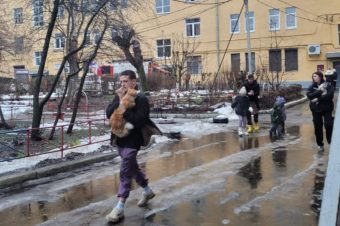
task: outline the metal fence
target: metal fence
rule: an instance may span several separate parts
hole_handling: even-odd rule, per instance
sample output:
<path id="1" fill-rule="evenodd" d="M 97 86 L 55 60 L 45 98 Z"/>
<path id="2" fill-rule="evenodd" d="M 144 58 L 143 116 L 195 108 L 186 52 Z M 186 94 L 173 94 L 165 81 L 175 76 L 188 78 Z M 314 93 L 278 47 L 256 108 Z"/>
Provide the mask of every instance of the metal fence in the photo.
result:
<path id="1" fill-rule="evenodd" d="M 55 133 L 52 140 L 47 139 L 53 127 L 52 126 L 42 127 L 38 129 L 41 136 L 42 140 L 36 141 L 30 138 L 34 129 L 22 129 L 0 132 L 0 146 L 1 152 L 0 161 L 7 161 L 13 159 L 23 158 L 48 153 L 60 152 L 61 157 L 65 156 L 63 151 L 97 143 L 110 141 L 106 138 L 101 138 L 105 135 L 109 134 L 109 128 L 107 118 L 102 119 L 91 120 L 75 123 L 71 134 L 67 134 L 66 131 L 70 124 L 66 123 L 55 127 Z"/>

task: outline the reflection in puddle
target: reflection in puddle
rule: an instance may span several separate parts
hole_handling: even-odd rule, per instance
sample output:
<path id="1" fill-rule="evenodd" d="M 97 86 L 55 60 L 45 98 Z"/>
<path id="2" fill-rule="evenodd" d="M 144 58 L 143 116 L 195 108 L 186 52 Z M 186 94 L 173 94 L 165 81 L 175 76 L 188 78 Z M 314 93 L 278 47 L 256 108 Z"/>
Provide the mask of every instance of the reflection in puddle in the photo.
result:
<path id="1" fill-rule="evenodd" d="M 253 159 L 239 170 L 239 174 L 247 179 L 252 189 L 253 189 L 257 188 L 258 182 L 262 179 L 261 166 L 261 157 L 257 157 Z"/>
<path id="2" fill-rule="evenodd" d="M 319 216 L 321 208 L 322 196 L 324 186 L 325 176 L 325 167 L 323 163 L 319 163 L 315 171 L 314 184 L 312 195 L 312 198 L 310 206 L 314 213 L 316 213 L 318 217 Z"/>
<path id="3" fill-rule="evenodd" d="M 277 167 L 286 167 L 287 150 L 287 148 L 283 146 L 279 146 L 281 147 L 274 148 L 272 151 L 272 158 Z"/>

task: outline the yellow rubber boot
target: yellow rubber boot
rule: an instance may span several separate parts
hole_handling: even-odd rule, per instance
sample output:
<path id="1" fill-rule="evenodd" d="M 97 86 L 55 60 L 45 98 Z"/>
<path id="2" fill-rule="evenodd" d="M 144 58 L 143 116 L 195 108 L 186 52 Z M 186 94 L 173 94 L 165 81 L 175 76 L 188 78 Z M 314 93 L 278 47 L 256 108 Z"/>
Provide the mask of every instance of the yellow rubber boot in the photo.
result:
<path id="1" fill-rule="evenodd" d="M 253 128 L 255 132 L 258 132 L 260 128 L 259 123 L 254 123 L 254 124 Z"/>
<path id="2" fill-rule="evenodd" d="M 251 125 L 247 125 L 247 131 L 248 133 L 252 133 L 253 131 L 253 126 Z"/>

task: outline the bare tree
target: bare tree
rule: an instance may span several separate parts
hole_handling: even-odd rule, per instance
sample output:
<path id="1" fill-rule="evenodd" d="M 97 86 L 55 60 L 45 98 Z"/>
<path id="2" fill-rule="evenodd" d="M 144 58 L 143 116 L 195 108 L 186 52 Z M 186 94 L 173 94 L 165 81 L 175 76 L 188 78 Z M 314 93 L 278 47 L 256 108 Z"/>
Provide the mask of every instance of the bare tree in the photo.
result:
<path id="1" fill-rule="evenodd" d="M 282 66 L 281 49 L 279 48 L 280 44 L 280 42 L 279 38 L 275 29 L 271 32 L 271 47 L 269 50 L 269 54 L 271 54 L 269 58 L 270 59 L 265 60 L 267 63 L 269 60 L 269 64 L 265 64 L 261 56 L 259 57 L 260 61 L 260 65 L 257 70 L 256 73 L 258 77 L 259 78 L 265 82 L 269 86 L 271 90 L 278 90 L 284 81 L 285 77 L 285 70 Z"/>
<path id="2" fill-rule="evenodd" d="M 136 34 L 133 28 L 130 25 L 122 23 L 120 25 L 116 25 L 116 30 L 115 35 L 112 35 L 112 42 L 118 46 L 119 48 L 124 54 L 126 58 L 136 69 L 141 81 L 141 87 L 142 91 L 147 91 L 148 87 L 146 79 L 146 74 L 145 72 L 143 63 L 144 63 L 143 57 L 140 45 L 140 43 L 137 38 Z M 131 49 L 132 47 L 132 51 L 131 53 Z"/>
<path id="3" fill-rule="evenodd" d="M 44 98 L 40 102 L 39 97 L 39 92 L 41 85 L 42 78 L 48 52 L 50 43 L 52 37 L 53 31 L 56 26 L 58 11 L 60 8 L 60 6 L 64 4 L 64 0 L 54 0 L 52 4 L 53 8 L 50 18 L 45 36 L 44 45 L 42 53 L 41 63 L 39 66 L 38 75 L 36 81 L 34 90 L 33 105 L 33 115 L 32 126 L 33 130 L 30 138 L 38 140 L 41 139 L 39 133 L 39 129 L 44 106 L 47 102 L 52 94 L 64 69 L 66 63 L 70 58 L 76 54 L 85 47 L 86 35 L 96 19 L 101 10 L 105 7 L 109 0 L 101 1 L 96 3 L 93 8 L 90 6 L 90 13 L 84 22 L 83 38 L 80 45 L 74 49 L 70 48 L 69 52 L 62 58 L 61 64 L 56 76 L 50 89 Z M 88 10 L 87 4 L 86 7 L 80 8 L 80 10 Z M 70 4 L 74 4 L 76 1 L 70 1 Z M 84 0 L 79 0 L 83 4 Z"/>
<path id="4" fill-rule="evenodd" d="M 75 103 L 73 110 L 73 112 L 70 123 L 68 128 L 67 133 L 72 133 L 72 131 L 76 117 L 78 108 L 80 101 L 84 84 L 86 76 L 89 70 L 89 67 L 91 63 L 95 58 L 97 54 L 101 44 L 104 36 L 108 27 L 108 21 L 104 21 L 104 26 L 96 46 L 93 52 L 89 54 L 89 56 L 86 61 L 85 64 L 82 76 L 80 82 L 77 92 L 76 96 Z"/>
<path id="5" fill-rule="evenodd" d="M 171 75 L 175 77 L 177 83 L 180 90 L 182 89 L 182 80 L 186 81 L 186 89 L 188 89 L 190 78 L 190 74 L 188 70 L 188 66 L 187 63 L 188 57 L 193 56 L 199 46 L 199 44 L 195 39 L 193 40 L 183 37 L 183 35 L 176 34 L 172 39 L 171 48 L 172 46 L 171 52 L 165 51 L 164 56 L 165 67 L 171 72 Z"/>

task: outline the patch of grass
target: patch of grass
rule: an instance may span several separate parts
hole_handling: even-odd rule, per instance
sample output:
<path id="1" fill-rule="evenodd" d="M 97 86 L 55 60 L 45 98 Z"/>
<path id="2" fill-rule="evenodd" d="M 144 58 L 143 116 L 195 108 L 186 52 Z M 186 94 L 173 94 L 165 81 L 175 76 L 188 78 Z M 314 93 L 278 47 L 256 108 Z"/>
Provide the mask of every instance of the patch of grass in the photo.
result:
<path id="1" fill-rule="evenodd" d="M 71 140 L 70 144 L 69 142 L 70 147 L 72 147 L 80 145 L 80 140 L 78 139 L 73 139 L 75 140 Z"/>

